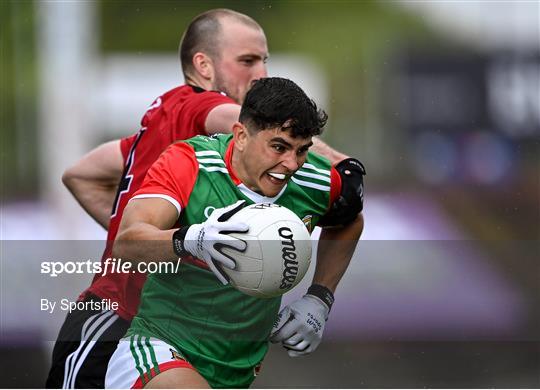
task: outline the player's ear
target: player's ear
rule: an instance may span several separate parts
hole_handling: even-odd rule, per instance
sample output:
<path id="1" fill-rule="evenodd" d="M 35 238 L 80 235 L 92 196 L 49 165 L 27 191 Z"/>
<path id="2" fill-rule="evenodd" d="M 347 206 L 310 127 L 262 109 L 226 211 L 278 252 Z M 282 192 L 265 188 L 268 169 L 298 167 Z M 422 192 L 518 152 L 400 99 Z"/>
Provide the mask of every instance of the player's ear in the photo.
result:
<path id="1" fill-rule="evenodd" d="M 197 52 L 193 57 L 192 62 L 193 62 L 193 66 L 198 74 L 205 79 L 212 82 L 214 79 L 214 65 L 212 59 L 206 54 L 201 52 Z"/>
<path id="2" fill-rule="evenodd" d="M 239 122 L 235 122 L 232 128 L 234 142 L 238 150 L 242 151 L 246 148 L 247 142 L 249 135 L 247 128 L 241 123 Z"/>

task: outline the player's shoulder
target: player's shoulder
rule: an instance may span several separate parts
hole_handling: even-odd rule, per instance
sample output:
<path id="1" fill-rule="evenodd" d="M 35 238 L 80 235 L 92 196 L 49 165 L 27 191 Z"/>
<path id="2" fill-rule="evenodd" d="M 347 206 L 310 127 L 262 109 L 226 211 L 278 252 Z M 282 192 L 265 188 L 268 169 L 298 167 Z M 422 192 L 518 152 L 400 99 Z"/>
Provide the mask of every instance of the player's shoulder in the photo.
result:
<path id="1" fill-rule="evenodd" d="M 232 138 L 232 134 L 223 134 L 217 133 L 209 136 L 199 135 L 184 141 L 182 141 L 190 145 L 197 151 L 209 151 L 209 152 L 213 151 L 218 153 L 222 156 L 225 151 Z"/>
<path id="2" fill-rule="evenodd" d="M 330 171 L 332 166 L 330 160 L 323 156 L 315 152 L 311 151 L 309 151 L 305 162 L 302 168 L 307 165 L 308 167 L 312 166 L 318 169 L 326 170 Z"/>
<path id="3" fill-rule="evenodd" d="M 180 107 L 188 102 L 192 103 L 196 105 L 203 101 L 212 100 L 211 98 L 223 100 L 224 103 L 229 102 L 235 103 L 234 101 L 218 91 L 208 91 L 195 86 L 185 84 L 178 86 L 167 91 L 156 98 L 148 108 L 147 113 L 154 111 L 159 108 L 164 109 Z"/>
<path id="4" fill-rule="evenodd" d="M 294 188 L 300 189 L 311 196 L 322 196 L 323 202 L 325 201 L 327 194 L 329 194 L 331 190 L 332 174 L 332 167 L 330 161 L 324 157 L 315 153 L 309 152 L 305 162 L 294 174 L 291 179 Z"/>
<path id="5" fill-rule="evenodd" d="M 162 105 L 163 106 L 177 106 L 179 103 L 191 101 L 205 100 L 212 96 L 217 97 L 225 98 L 223 95 L 216 91 L 208 91 L 201 88 L 185 84 L 187 85 L 181 85 L 171 89 L 161 95 L 153 102 L 152 106 Z"/>
<path id="6" fill-rule="evenodd" d="M 176 161 L 187 158 L 193 160 L 195 159 L 195 150 L 193 146 L 188 143 L 184 141 L 176 141 L 168 146 L 161 154 L 158 160 L 164 161 Z"/>
<path id="7" fill-rule="evenodd" d="M 233 103 L 235 102 L 225 94 L 221 92 L 212 90 L 206 90 L 199 87 L 186 84 L 175 88 L 163 95 L 170 99 L 179 101 L 200 102 L 204 102 L 208 100 L 212 100 L 217 99 L 226 103 L 230 102 Z"/>
<path id="8" fill-rule="evenodd" d="M 161 97 L 162 103 L 165 105 L 177 105 L 178 103 L 197 95 L 192 86 L 188 85 L 182 85 L 174 88 L 164 93 Z"/>

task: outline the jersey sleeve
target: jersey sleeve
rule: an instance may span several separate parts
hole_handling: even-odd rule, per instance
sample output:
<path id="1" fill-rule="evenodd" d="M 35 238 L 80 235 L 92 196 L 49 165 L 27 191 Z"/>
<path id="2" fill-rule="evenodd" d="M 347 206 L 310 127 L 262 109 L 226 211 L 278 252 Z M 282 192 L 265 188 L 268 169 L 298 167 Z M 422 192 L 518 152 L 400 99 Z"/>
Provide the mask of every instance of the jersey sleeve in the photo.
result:
<path id="1" fill-rule="evenodd" d="M 334 166 L 332 166 L 330 180 L 331 178 L 330 187 L 330 194 L 329 207 L 333 204 L 336 199 L 341 195 L 341 189 L 342 185 L 341 181 L 341 177 L 338 171 L 336 170 Z"/>
<path id="2" fill-rule="evenodd" d="M 168 147 L 149 170 L 140 188 L 131 199 L 142 198 L 161 198 L 166 200 L 174 205 L 180 215 L 182 209 L 186 207 L 197 178 L 199 168 L 193 148 L 189 145 L 183 142 L 179 142 Z"/>
<path id="3" fill-rule="evenodd" d="M 207 134 L 205 126 L 207 117 L 210 111 L 216 107 L 223 104 L 236 104 L 232 99 L 218 92 L 212 91 L 206 91 L 195 94 L 192 98 L 187 101 L 182 110 L 178 113 L 178 117 L 176 119 L 177 124 L 191 123 L 191 127 L 194 129 L 200 129 L 201 134 Z"/>
<path id="4" fill-rule="evenodd" d="M 120 140 L 120 144 L 121 152 L 123 157 L 124 163 L 126 162 L 130 151 L 132 146 L 136 139 L 137 135 L 137 133 L 131 136 L 123 138 Z"/>

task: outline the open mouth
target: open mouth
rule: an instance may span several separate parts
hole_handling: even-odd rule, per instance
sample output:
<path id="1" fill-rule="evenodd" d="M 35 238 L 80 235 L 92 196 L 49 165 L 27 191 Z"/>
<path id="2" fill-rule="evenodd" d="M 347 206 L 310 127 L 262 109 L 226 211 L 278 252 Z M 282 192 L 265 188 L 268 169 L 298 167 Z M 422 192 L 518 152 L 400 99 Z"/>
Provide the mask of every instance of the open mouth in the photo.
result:
<path id="1" fill-rule="evenodd" d="M 267 172 L 267 176 L 268 176 L 270 181 L 275 184 L 277 185 L 281 185 L 285 183 L 286 182 L 288 177 L 286 174 L 280 173 L 271 172 Z"/>

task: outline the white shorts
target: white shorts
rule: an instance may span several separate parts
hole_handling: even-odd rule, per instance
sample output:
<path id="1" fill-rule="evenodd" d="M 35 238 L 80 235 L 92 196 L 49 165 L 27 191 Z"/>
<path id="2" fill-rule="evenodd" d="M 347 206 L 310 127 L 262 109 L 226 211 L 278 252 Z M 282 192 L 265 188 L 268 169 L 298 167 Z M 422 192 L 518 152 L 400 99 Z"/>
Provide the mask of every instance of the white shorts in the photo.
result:
<path id="1" fill-rule="evenodd" d="M 186 361 L 184 357 L 177 351 L 173 347 L 158 339 L 145 337 L 138 335 L 134 335 L 120 340 L 116 350 L 112 356 L 109 362 L 105 379 L 105 388 L 140 389 L 144 387 L 151 379 L 160 373 L 173 368 L 189 368 L 194 369 L 192 365 Z"/>

